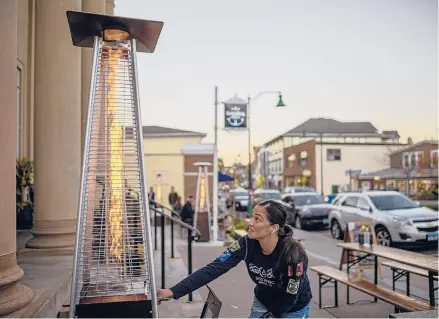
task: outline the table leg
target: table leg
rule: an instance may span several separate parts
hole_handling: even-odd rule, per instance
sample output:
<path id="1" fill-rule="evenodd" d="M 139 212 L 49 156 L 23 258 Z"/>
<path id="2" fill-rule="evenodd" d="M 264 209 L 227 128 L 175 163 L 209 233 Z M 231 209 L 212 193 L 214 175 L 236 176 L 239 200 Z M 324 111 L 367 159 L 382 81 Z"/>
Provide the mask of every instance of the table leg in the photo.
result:
<path id="1" fill-rule="evenodd" d="M 434 273 L 430 271 L 428 272 L 429 288 L 429 294 L 430 304 L 431 306 L 435 306 L 435 302 L 434 285 Z"/>
<path id="2" fill-rule="evenodd" d="M 351 251 L 349 250 L 347 250 L 347 273 L 349 277 L 350 261 L 350 255 Z M 347 293 L 347 304 L 350 304 L 349 287 L 349 285 L 346 285 Z"/>
<path id="3" fill-rule="evenodd" d="M 378 256 L 375 255 L 374 258 L 374 282 L 376 286 L 378 283 Z M 374 298 L 374 302 L 377 302 L 378 299 L 375 296 Z"/>

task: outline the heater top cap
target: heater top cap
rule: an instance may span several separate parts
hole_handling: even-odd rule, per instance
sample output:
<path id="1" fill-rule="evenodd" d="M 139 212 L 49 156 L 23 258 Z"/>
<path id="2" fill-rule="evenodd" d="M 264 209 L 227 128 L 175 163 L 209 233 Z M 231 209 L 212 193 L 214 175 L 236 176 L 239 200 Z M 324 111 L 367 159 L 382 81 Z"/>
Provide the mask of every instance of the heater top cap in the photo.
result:
<path id="1" fill-rule="evenodd" d="M 197 162 L 192 164 L 195 166 L 209 166 L 213 165 L 209 162 Z"/>
<path id="2" fill-rule="evenodd" d="M 104 37 L 104 31 L 109 30 L 120 30 L 128 33 L 129 39 L 136 39 L 137 52 L 153 53 L 154 51 L 163 26 L 163 22 L 157 21 L 144 20 L 122 17 L 75 11 L 68 11 L 66 12 L 71 34 L 73 45 L 81 47 L 88 47 L 93 48 L 94 40 L 94 36 Z"/>

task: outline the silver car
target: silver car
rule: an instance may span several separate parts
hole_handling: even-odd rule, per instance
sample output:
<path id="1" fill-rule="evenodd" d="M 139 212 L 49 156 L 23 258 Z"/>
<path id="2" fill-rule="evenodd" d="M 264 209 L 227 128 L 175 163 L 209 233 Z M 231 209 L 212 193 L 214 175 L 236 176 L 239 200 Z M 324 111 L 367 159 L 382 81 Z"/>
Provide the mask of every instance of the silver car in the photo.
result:
<path id="1" fill-rule="evenodd" d="M 369 192 L 339 194 L 333 202 L 333 208 L 329 215 L 329 221 L 332 237 L 341 239 L 344 231 L 348 222 L 363 221 L 373 221 L 377 239 L 377 243 L 386 246 L 390 246 L 394 244 L 438 244 L 438 212 L 425 207 L 421 207 L 415 202 L 398 192 L 390 191 L 367 191 Z"/>

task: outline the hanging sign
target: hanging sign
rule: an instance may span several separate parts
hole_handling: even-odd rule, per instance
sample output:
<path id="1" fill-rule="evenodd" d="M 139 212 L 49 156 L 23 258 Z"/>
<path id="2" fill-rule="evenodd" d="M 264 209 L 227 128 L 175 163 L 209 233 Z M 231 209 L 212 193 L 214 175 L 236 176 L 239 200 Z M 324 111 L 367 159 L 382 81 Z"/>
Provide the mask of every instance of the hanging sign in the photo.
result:
<path id="1" fill-rule="evenodd" d="M 225 129 L 232 129 L 243 130 L 247 128 L 247 104 L 243 104 L 225 103 L 225 119 L 224 123 Z"/>

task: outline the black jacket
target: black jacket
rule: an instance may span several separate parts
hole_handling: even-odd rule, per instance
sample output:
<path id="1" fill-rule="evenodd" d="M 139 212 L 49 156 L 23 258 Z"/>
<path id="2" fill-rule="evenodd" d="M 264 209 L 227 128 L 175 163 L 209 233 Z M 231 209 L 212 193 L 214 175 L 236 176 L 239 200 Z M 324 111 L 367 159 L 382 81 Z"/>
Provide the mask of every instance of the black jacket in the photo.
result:
<path id="1" fill-rule="evenodd" d="M 186 202 L 182 209 L 181 216 L 181 218 L 184 222 L 184 220 L 193 219 L 194 213 L 194 211 L 191 204 L 188 202 Z"/>
<path id="2" fill-rule="evenodd" d="M 171 288 L 175 299 L 179 298 L 209 283 L 237 265 L 241 260 L 245 261 L 250 277 L 256 285 L 254 292 L 258 300 L 271 312 L 277 317 L 286 312 L 294 312 L 300 310 L 309 304 L 312 298 L 311 288 L 307 274 L 308 264 L 308 259 L 302 246 L 298 243 L 298 249 L 299 255 L 298 262 L 292 265 L 280 264 L 278 269 L 275 268 L 283 247 L 283 241 L 280 239 L 274 251 L 269 255 L 263 255 L 261 246 L 257 240 L 250 239 L 246 236 L 241 238 L 236 242 L 231 245 L 224 251 L 222 255 L 206 266 L 198 270 L 176 285 Z"/>

